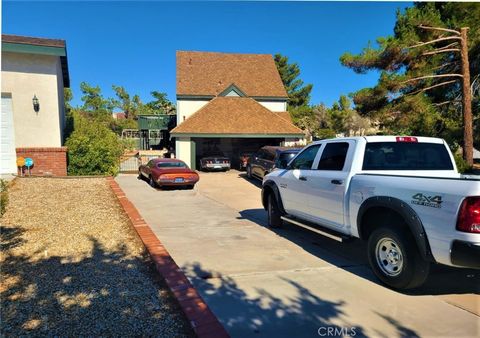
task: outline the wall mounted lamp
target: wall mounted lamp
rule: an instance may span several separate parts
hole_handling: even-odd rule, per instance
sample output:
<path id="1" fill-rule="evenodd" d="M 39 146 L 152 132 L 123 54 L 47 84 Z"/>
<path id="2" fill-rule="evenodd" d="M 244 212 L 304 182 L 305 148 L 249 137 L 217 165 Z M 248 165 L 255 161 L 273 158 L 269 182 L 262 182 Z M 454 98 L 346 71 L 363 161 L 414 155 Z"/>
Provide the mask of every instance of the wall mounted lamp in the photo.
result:
<path id="1" fill-rule="evenodd" d="M 40 109 L 39 99 L 37 98 L 35 94 L 34 95 L 34 96 L 32 100 L 33 104 L 33 108 L 36 113 L 38 113 Z"/>

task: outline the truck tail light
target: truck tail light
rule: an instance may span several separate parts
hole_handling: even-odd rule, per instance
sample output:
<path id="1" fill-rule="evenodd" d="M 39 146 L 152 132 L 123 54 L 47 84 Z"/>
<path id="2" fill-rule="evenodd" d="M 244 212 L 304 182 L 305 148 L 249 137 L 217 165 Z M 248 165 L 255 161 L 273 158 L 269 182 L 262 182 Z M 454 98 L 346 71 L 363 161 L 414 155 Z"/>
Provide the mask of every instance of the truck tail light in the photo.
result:
<path id="1" fill-rule="evenodd" d="M 467 197 L 462 203 L 458 216 L 456 229 L 460 231 L 472 233 L 480 233 L 480 196 L 475 197 Z"/>
<path id="2" fill-rule="evenodd" d="M 416 137 L 412 137 L 406 136 L 404 137 L 396 137 L 396 142 L 418 142 L 418 139 Z"/>

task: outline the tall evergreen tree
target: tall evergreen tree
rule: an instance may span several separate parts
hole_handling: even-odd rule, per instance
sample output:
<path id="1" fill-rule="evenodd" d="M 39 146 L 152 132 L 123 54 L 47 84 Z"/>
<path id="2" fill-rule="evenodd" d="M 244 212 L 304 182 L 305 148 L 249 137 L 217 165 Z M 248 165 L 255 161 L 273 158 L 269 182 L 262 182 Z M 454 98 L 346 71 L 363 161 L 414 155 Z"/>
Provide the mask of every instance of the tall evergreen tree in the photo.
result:
<path id="1" fill-rule="evenodd" d="M 361 74 L 373 70 L 381 71 L 379 82 L 375 87 L 362 89 L 353 95 L 356 108 L 360 113 L 374 118 L 388 131 L 444 137 L 450 142 L 462 145 L 462 91 L 461 78 L 460 48 L 459 37 L 451 37 L 451 30 L 458 30 L 462 27 L 470 27 L 468 36 L 470 67 L 470 72 L 472 81 L 474 126 L 475 143 L 480 146 L 480 123 L 479 119 L 480 109 L 479 83 L 480 57 L 480 5 L 473 3 L 446 3 L 418 3 L 402 12 L 398 12 L 393 36 L 377 39 L 377 46 L 368 45 L 360 54 L 354 55 L 346 52 L 340 59 L 342 64 Z M 429 28 L 436 27 L 444 30 Z"/>
<path id="2" fill-rule="evenodd" d="M 304 85 L 304 82 L 299 78 L 300 74 L 300 69 L 297 63 L 289 63 L 288 57 L 284 56 L 280 54 L 275 54 L 274 59 L 275 63 L 280 74 L 280 76 L 289 96 L 288 103 L 289 107 L 298 107 L 308 105 L 310 100 L 310 95 L 313 85 L 311 84 Z"/>

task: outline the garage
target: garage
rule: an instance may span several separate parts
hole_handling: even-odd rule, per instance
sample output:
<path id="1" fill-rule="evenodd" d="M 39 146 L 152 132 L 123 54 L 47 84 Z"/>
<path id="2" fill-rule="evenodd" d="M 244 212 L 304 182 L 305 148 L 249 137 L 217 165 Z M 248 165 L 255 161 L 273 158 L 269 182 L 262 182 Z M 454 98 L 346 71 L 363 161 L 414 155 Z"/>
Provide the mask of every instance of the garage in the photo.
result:
<path id="1" fill-rule="evenodd" d="M 217 154 L 220 152 L 230 158 L 233 167 L 235 167 L 238 156 L 241 152 L 253 152 L 266 145 L 298 145 L 303 139 L 303 132 L 295 126 L 280 113 L 275 113 L 269 110 L 252 98 L 230 97 L 216 97 L 197 112 L 184 121 L 181 125 L 171 130 L 171 135 L 176 138 L 176 151 L 177 157 L 183 160 L 193 168 L 197 168 L 200 158 L 213 153 Z"/>
<path id="2" fill-rule="evenodd" d="M 266 145 L 280 145 L 284 140 L 280 138 L 192 138 L 192 141 L 195 145 L 195 163 L 197 168 L 199 168 L 199 160 L 203 157 L 213 153 L 221 152 L 222 153 L 231 160 L 232 168 L 237 168 L 239 163 L 238 160 L 241 153 L 252 153 L 256 151 L 260 148 Z"/>
<path id="3" fill-rule="evenodd" d="M 176 156 L 187 163 L 191 168 L 196 168 L 201 157 L 212 152 L 221 152 L 231 160 L 234 167 L 241 152 L 253 152 L 266 145 L 296 146 L 305 144 L 304 132 L 293 124 L 287 111 L 288 96 L 282 82 L 272 56 L 268 54 L 243 54 L 178 51 L 177 56 L 177 127 L 171 131 L 171 137 L 175 139 L 175 148 Z"/>
<path id="4" fill-rule="evenodd" d="M 13 121 L 12 99 L 11 94 L 7 93 L 2 93 L 1 96 L 1 143 L 0 152 L 2 160 L 0 170 L 0 174 L 9 174 L 17 172 L 16 163 L 16 157 Z"/>

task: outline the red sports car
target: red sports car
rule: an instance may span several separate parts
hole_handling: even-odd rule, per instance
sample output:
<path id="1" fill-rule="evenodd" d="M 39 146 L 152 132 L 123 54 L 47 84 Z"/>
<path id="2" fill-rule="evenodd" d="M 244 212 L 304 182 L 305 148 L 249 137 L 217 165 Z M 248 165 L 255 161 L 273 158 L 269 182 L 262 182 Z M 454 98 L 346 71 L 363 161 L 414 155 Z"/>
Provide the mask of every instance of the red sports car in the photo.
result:
<path id="1" fill-rule="evenodd" d="M 177 159 L 161 158 L 151 160 L 145 165 L 141 165 L 139 168 L 139 179 L 147 178 L 151 187 L 178 186 L 184 186 L 189 189 L 193 189 L 194 185 L 199 181 L 199 176 L 196 172 L 190 169 L 183 161 Z"/>

